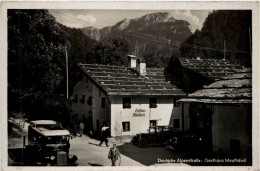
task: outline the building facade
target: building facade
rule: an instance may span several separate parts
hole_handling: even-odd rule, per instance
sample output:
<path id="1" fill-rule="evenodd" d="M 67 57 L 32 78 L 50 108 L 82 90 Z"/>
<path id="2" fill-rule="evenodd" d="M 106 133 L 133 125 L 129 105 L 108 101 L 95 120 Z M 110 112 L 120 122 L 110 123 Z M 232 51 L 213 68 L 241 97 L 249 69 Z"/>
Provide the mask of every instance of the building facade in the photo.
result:
<path id="1" fill-rule="evenodd" d="M 252 152 L 252 73 L 251 69 L 238 69 L 235 74 L 227 76 L 209 85 L 200 90 L 188 95 L 189 96 L 178 101 L 182 104 L 183 110 L 183 114 L 185 117 L 185 129 L 189 129 L 203 137 L 204 143 L 206 149 L 214 152 L 247 157 L 250 159 Z"/>
<path id="2" fill-rule="evenodd" d="M 143 133 L 147 132 L 150 126 L 172 126 L 176 129 L 182 129 L 182 122 L 181 109 L 179 105 L 176 101 L 186 95 L 183 91 L 179 89 L 165 80 L 163 68 L 146 68 L 146 64 L 141 61 L 136 61 L 136 56 L 129 56 L 129 66 L 125 67 L 104 65 L 88 64 L 78 64 L 75 68 L 72 77 L 76 78 L 74 82 L 72 95 L 73 99 L 71 120 L 82 121 L 84 122 L 88 130 L 98 131 L 104 124 L 109 125 L 111 136 L 132 136 L 138 133 Z"/>

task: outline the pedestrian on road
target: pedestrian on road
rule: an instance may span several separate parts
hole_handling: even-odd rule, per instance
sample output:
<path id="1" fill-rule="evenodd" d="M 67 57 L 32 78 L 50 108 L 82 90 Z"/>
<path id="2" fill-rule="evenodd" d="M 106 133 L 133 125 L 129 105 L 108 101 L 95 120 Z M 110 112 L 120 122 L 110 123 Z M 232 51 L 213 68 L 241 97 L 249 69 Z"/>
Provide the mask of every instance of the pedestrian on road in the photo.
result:
<path id="1" fill-rule="evenodd" d="M 120 166 L 121 160 L 121 156 L 119 152 L 119 150 L 116 145 L 117 144 L 113 144 L 113 147 L 110 148 L 108 155 L 108 159 L 111 159 L 112 165 L 112 166 L 116 166 L 116 162 L 118 159 L 119 158 L 120 158 L 119 162 L 119 166 Z"/>
<path id="2" fill-rule="evenodd" d="M 79 128 L 79 132 L 81 138 L 82 136 L 84 127 L 85 127 L 83 123 L 81 122 L 80 121 Z"/>
<path id="3" fill-rule="evenodd" d="M 73 136 L 76 137 L 76 135 L 78 131 L 77 132 L 78 127 L 76 121 L 73 121 Z"/>
<path id="4" fill-rule="evenodd" d="M 106 125 L 104 125 L 101 130 L 101 141 L 99 145 L 100 147 L 104 141 L 105 141 L 107 148 L 108 146 L 108 139 L 107 139 L 109 135 L 109 127 L 106 127 Z"/>
<path id="5" fill-rule="evenodd" d="M 83 117 L 82 121 L 85 127 L 84 126 L 83 133 L 86 134 L 88 133 L 87 123 L 87 119 L 84 114 Z"/>

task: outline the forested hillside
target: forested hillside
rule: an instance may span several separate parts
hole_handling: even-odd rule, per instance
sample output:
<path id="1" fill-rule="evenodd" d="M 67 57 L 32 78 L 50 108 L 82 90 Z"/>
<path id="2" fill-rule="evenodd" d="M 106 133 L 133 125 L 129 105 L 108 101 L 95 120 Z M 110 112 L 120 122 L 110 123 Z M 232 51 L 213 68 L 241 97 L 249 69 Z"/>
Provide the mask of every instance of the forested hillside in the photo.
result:
<path id="1" fill-rule="evenodd" d="M 182 44 L 180 49 L 182 57 L 189 58 L 193 58 L 198 56 L 204 58 L 215 58 L 220 59 L 224 58 L 224 40 L 226 47 L 225 54 L 225 58 L 230 60 L 234 62 L 234 63 L 238 63 L 244 66 L 251 66 L 251 54 L 250 43 L 252 34 L 251 32 L 252 20 L 252 16 L 251 11 L 247 10 L 220 10 L 218 11 L 214 11 L 208 15 L 202 27 L 201 31 L 198 30 L 186 40 Z"/>
<path id="2" fill-rule="evenodd" d="M 56 22 L 53 16 L 50 15 L 47 10 L 8 10 L 8 112 L 10 113 L 19 111 L 31 114 L 30 117 L 45 115 L 52 115 L 59 110 L 60 112 L 68 112 L 66 108 L 66 89 L 64 89 L 63 94 L 55 95 L 55 90 L 66 74 L 65 39 L 67 43 L 69 67 L 70 67 L 77 62 L 85 62 L 85 58 L 88 51 L 95 42 L 87 37 L 78 29 L 68 28 Z M 56 106 L 60 106 L 60 110 Z"/>

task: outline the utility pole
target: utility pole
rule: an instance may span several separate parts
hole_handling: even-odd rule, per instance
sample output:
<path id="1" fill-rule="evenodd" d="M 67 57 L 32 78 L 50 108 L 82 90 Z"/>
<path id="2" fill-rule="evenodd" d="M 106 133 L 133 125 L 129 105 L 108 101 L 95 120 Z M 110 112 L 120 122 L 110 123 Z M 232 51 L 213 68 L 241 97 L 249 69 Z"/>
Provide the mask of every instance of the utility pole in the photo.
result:
<path id="1" fill-rule="evenodd" d="M 250 50 L 251 63 L 252 65 L 252 46 L 251 48 L 252 44 L 251 35 L 251 30 L 249 26 L 249 41 L 250 47 L 249 52 Z"/>
<path id="2" fill-rule="evenodd" d="M 135 49 L 135 57 L 137 54 L 137 42 L 136 40 Z"/>
<path id="3" fill-rule="evenodd" d="M 69 92 L 68 87 L 69 89 L 68 85 L 68 80 L 69 82 L 68 78 L 69 80 L 68 75 L 68 59 L 67 48 L 66 35 L 66 31 L 65 33 L 65 50 L 66 64 L 66 82 L 67 96 L 67 100 L 69 97 Z"/>
<path id="4" fill-rule="evenodd" d="M 226 59 L 225 55 L 226 49 L 226 42 L 224 38 L 224 61 Z"/>

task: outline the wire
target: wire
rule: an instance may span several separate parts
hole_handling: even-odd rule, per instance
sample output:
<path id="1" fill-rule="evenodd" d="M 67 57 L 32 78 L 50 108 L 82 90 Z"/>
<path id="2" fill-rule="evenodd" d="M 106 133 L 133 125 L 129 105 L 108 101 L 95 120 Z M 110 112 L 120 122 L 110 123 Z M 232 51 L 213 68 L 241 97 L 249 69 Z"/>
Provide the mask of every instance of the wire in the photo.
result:
<path id="1" fill-rule="evenodd" d="M 133 34 L 123 33 L 124 34 L 125 34 L 129 36 L 143 39 L 159 43 L 162 43 L 166 45 L 173 46 L 179 46 L 177 47 L 183 46 L 187 48 L 200 49 L 211 50 L 222 51 L 224 52 L 224 49 L 219 49 L 207 47 L 192 45 L 188 44 L 184 44 L 177 42 L 174 44 L 161 41 L 157 40 L 155 40 L 143 37 L 137 36 L 131 35 Z M 225 50 L 227 52 L 242 53 L 249 53 L 245 51 L 239 51 L 229 50 Z"/>
<path id="2" fill-rule="evenodd" d="M 103 26 L 91 23 L 81 19 L 77 18 L 73 16 L 58 12 L 52 10 L 48 10 L 54 13 L 56 13 L 60 15 L 67 16 L 75 19 L 76 20 L 86 23 L 93 25 L 97 27 L 99 27 L 103 28 Z"/>
<path id="3" fill-rule="evenodd" d="M 223 49 L 219 49 L 215 48 L 207 47 L 196 45 L 188 44 L 175 41 L 174 42 L 180 46 L 190 47 L 193 48 L 191 47 L 203 49 L 214 50 L 223 51 L 225 50 Z M 249 52 L 243 51 L 228 50 L 227 49 L 224 51 L 228 52 L 244 53 L 248 53 Z M 147 35 L 149 34 L 144 34 L 140 32 L 134 31 L 137 33 L 145 35 Z M 148 36 L 154 37 L 156 36 L 154 36 L 150 35 Z M 169 44 L 171 43 L 164 42 L 164 43 Z M 154 41 L 156 41 L 155 39 Z M 173 45 L 172 43 L 171 45 Z"/>
<path id="4" fill-rule="evenodd" d="M 174 40 L 175 44 L 170 43 L 158 40 L 156 40 L 149 38 L 138 36 L 133 35 L 125 32 L 121 33 L 124 34 L 125 34 L 131 37 L 133 37 L 148 40 L 154 42 L 161 43 L 170 46 L 176 46 L 180 47 L 181 46 L 186 48 L 190 48 L 204 50 L 208 50 L 223 51 L 224 53 L 224 49 L 215 48 L 203 46 L 196 45 L 184 43 L 179 42 L 175 41 Z M 103 26 L 97 24 L 91 23 L 81 19 L 77 18 L 73 16 L 62 13 L 55 11 L 49 10 L 49 11 L 62 15 L 70 17 L 75 19 L 76 20 L 93 25 L 97 27 L 99 27 L 103 28 Z M 234 50 L 226 49 L 225 52 L 243 53 L 249 53 L 249 52 L 238 50 Z M 133 31 L 136 33 L 151 37 L 153 37 L 158 38 L 152 35 L 146 34 L 137 31 Z M 104 21 L 103 23 L 105 23 Z"/>

